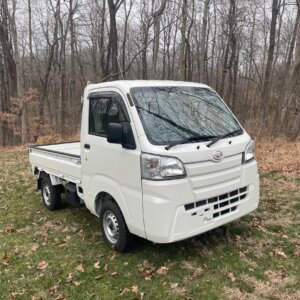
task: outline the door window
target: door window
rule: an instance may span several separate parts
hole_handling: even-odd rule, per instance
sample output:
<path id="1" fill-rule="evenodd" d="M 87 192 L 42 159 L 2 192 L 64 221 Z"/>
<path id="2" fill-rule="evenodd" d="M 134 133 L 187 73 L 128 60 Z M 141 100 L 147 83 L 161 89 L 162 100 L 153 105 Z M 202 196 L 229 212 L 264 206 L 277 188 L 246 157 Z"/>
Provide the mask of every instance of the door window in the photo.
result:
<path id="1" fill-rule="evenodd" d="M 127 121 L 126 117 L 124 113 L 124 109 L 121 105 L 119 101 L 114 97 L 103 97 L 99 98 L 90 98 L 89 125 L 89 134 L 104 136 L 106 136 L 107 132 L 107 128 L 109 123 L 122 123 Z"/>

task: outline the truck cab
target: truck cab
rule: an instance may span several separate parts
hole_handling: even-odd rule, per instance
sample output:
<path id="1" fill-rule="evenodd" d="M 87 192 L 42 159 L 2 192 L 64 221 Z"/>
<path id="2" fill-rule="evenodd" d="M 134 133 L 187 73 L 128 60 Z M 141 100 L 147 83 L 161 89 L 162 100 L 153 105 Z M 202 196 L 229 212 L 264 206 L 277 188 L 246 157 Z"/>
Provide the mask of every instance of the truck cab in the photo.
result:
<path id="1" fill-rule="evenodd" d="M 169 243 L 195 236 L 246 215 L 257 208 L 259 201 L 259 183 L 254 143 L 218 94 L 209 86 L 197 83 L 170 81 L 117 81 L 88 85 L 84 90 L 80 143 L 60 145 L 32 146 L 30 150 L 30 159 L 33 171 L 37 174 L 44 204 L 49 209 L 45 203 L 45 180 L 48 187 L 48 195 L 55 203 L 60 200 L 58 190 L 70 192 L 70 185 L 73 186 L 73 192 L 100 221 L 100 227 L 105 241 L 119 251 L 123 251 L 129 248 L 136 235 L 158 243 Z M 70 151 L 65 148 L 72 149 L 73 162 L 69 155 Z"/>

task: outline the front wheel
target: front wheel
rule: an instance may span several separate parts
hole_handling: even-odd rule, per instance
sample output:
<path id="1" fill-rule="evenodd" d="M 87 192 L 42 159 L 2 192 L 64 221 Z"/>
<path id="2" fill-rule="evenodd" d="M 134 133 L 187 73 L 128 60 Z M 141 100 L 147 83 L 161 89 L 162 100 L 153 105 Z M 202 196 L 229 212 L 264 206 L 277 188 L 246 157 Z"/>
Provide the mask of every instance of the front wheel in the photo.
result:
<path id="1" fill-rule="evenodd" d="M 60 190 L 58 186 L 53 186 L 49 177 L 44 177 L 42 180 L 41 186 L 42 200 L 43 204 L 48 210 L 52 211 L 57 209 L 60 208 L 61 204 L 61 197 Z"/>
<path id="2" fill-rule="evenodd" d="M 100 211 L 100 228 L 105 241 L 108 245 L 114 249 L 119 252 L 124 252 L 130 248 L 133 244 L 134 236 L 130 233 L 128 229 L 121 211 L 117 204 L 110 200 L 104 202 Z"/>

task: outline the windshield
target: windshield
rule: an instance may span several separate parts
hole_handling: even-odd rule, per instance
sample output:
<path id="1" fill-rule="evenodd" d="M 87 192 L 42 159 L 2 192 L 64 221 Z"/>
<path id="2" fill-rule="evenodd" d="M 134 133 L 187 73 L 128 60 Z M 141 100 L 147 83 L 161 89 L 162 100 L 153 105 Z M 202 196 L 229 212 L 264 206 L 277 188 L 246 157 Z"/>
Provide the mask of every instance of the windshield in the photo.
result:
<path id="1" fill-rule="evenodd" d="M 236 120 L 224 103 L 216 93 L 206 88 L 196 87 L 137 87 L 130 90 L 130 91 L 143 125 L 144 129 L 149 141 L 153 144 L 158 145 L 163 145 L 172 143 L 193 137 L 217 137 L 233 131 L 241 130 L 241 128 Z"/>

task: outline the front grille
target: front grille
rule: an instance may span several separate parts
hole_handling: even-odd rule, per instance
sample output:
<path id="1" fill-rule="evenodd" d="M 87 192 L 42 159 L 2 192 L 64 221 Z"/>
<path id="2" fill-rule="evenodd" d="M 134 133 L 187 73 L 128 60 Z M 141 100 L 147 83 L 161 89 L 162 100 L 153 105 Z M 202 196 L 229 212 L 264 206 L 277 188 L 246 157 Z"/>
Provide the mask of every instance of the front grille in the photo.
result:
<path id="1" fill-rule="evenodd" d="M 237 204 L 241 201 L 245 199 L 248 193 L 248 187 L 245 187 L 217 196 L 208 199 L 202 200 L 196 202 L 185 204 L 185 207 L 184 205 L 186 211 L 203 206 L 207 205 L 214 208 L 213 209 L 214 213 L 213 214 L 213 218 L 217 218 L 218 217 L 234 211 L 237 209 Z"/>

